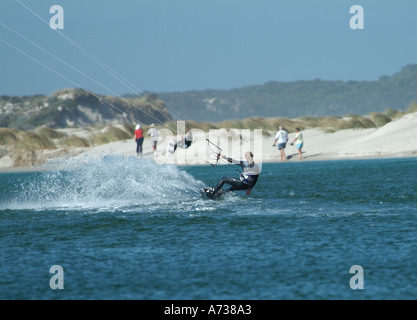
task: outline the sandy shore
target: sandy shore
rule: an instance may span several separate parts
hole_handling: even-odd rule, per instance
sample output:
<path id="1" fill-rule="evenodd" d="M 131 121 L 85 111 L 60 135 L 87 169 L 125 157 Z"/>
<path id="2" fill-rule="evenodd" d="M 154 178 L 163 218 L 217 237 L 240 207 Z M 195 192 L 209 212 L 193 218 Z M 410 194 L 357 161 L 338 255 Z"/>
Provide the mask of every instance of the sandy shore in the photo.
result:
<path id="1" fill-rule="evenodd" d="M 302 131 L 304 139 L 303 161 L 322 160 L 353 159 L 399 157 L 417 157 L 417 113 L 411 113 L 382 127 L 370 129 L 351 129 L 343 130 L 333 133 L 327 133 L 320 129 L 310 129 Z M 172 156 L 167 150 L 168 144 L 173 138 L 179 141 L 180 137 L 160 137 L 158 144 L 156 157 L 154 157 L 150 139 L 145 138 L 144 147 L 144 156 L 153 158 L 159 163 L 169 163 L 184 165 L 215 163 L 215 153 L 217 149 L 206 142 L 207 138 L 221 148 L 223 154 L 239 159 L 247 150 L 251 150 L 255 155 L 255 159 L 260 162 L 280 161 L 280 154 L 276 147 L 272 147 L 275 132 L 268 133 L 257 130 L 222 130 L 205 131 L 193 130 L 193 143 L 189 149 L 178 148 Z M 132 139 L 106 144 L 86 151 L 89 157 L 98 157 L 109 154 L 128 156 L 135 155 L 136 143 Z M 296 147 L 287 144 L 286 154 L 290 158 L 286 161 L 299 161 Z M 289 133 L 290 142 L 294 139 L 296 133 Z M 80 157 L 86 157 L 83 152 Z"/>
<path id="2" fill-rule="evenodd" d="M 417 157 L 417 113 L 411 113 L 382 127 L 370 129 L 353 129 L 341 130 L 334 133 L 327 133 L 320 129 L 310 129 L 302 131 L 304 139 L 303 156 L 303 161 L 379 158 Z M 221 153 L 239 160 L 247 150 L 251 150 L 255 156 L 255 161 L 259 163 L 266 162 L 280 162 L 280 154 L 276 147 L 272 147 L 275 132 L 263 132 L 259 130 L 227 130 L 223 129 L 206 132 L 199 130 L 193 130 L 193 144 L 187 149 L 179 148 L 173 153 L 169 152 L 169 145 L 174 139 L 179 141 L 182 137 L 160 136 L 157 148 L 157 153 L 154 157 L 150 139 L 145 137 L 143 148 L 143 157 L 152 159 L 161 164 L 190 165 L 216 163 L 216 154 L 219 150 L 213 145 L 206 142 L 207 138 L 221 148 Z M 109 143 L 96 147 L 77 150 L 78 155 L 71 158 L 77 160 L 84 159 L 99 158 L 107 155 L 136 156 L 136 144 L 133 139 Z M 12 167 L 10 161 L 0 159 L 0 172 L 21 171 L 29 171 L 39 168 L 20 168 Z M 295 146 L 287 145 L 285 151 L 289 161 L 294 162 L 300 161 Z M 295 133 L 289 133 L 290 142 L 294 139 Z"/>

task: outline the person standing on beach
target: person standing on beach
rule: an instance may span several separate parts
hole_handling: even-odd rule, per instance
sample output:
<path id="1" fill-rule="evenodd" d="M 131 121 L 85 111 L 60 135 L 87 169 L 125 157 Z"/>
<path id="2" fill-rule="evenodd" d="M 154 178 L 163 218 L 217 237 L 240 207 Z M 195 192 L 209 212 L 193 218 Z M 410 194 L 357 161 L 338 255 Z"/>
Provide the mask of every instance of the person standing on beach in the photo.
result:
<path id="1" fill-rule="evenodd" d="M 186 129 L 186 134 L 184 139 L 185 143 L 185 148 L 189 148 L 191 146 L 193 139 L 191 130 L 190 130 L 188 126 Z"/>
<path id="2" fill-rule="evenodd" d="M 174 152 L 176 151 L 177 147 L 180 147 L 186 149 L 190 147 L 192 143 L 193 139 L 192 134 L 188 126 L 186 129 L 186 135 L 182 137 L 181 141 L 175 144 L 174 148 Z"/>
<path id="3" fill-rule="evenodd" d="M 299 160 L 303 159 L 302 158 L 302 154 L 303 140 L 303 136 L 299 128 L 295 128 L 296 132 L 295 138 L 292 143 L 289 144 L 294 145 L 292 144 L 296 143 L 296 147 L 299 154 Z"/>
<path id="4" fill-rule="evenodd" d="M 148 135 L 151 137 L 152 141 L 152 147 L 154 152 L 154 156 L 156 156 L 157 145 L 159 132 L 158 132 L 157 128 L 156 128 L 154 123 L 153 122 L 150 126 L 150 130 L 148 131 Z"/>
<path id="5" fill-rule="evenodd" d="M 286 143 L 287 145 L 288 140 L 289 140 L 287 131 L 283 130 L 283 126 L 279 126 L 279 130 L 276 135 L 275 137 L 275 141 L 274 142 L 273 147 L 275 147 L 278 141 L 278 150 L 280 150 L 281 156 L 281 161 L 285 161 L 287 159 L 285 153 Z"/>
<path id="6" fill-rule="evenodd" d="M 135 140 L 137 144 L 137 146 L 136 151 L 137 155 L 142 155 L 142 147 L 144 139 L 143 132 L 143 131 L 140 125 L 138 124 L 135 128 Z"/>

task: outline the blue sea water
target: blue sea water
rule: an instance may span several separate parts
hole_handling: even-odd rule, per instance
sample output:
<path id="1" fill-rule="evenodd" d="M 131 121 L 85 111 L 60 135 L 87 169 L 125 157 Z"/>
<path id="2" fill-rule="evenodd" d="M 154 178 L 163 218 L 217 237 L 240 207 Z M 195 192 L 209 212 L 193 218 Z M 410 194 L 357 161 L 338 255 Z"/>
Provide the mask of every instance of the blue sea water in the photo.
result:
<path id="1" fill-rule="evenodd" d="M 250 196 L 237 192 L 215 201 L 203 198 L 198 191 L 202 186 L 215 184 L 222 176 L 235 176 L 239 174 L 230 166 L 205 166 L 177 167 L 170 165 L 158 165 L 151 160 L 109 156 L 84 163 L 60 163 L 59 168 L 40 172 L 0 174 L 0 299 L 309 299 L 417 299 L 417 159 L 401 159 L 264 163 L 258 184 Z M 49 284 L 55 274 L 49 270 L 54 264 L 62 267 L 64 288 L 53 290 Z M 356 265 L 362 266 L 363 289 L 353 289 L 350 285 L 357 273 L 350 273 L 350 268 Z"/>

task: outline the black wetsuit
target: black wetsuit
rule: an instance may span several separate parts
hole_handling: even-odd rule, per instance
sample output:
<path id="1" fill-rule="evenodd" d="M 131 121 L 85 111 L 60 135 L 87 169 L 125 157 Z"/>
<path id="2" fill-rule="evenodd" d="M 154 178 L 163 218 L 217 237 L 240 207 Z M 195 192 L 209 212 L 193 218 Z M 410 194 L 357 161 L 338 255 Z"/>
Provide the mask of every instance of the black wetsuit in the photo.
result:
<path id="1" fill-rule="evenodd" d="M 231 191 L 252 189 L 255 185 L 258 179 L 259 173 L 260 175 L 260 170 L 258 166 L 254 163 L 250 164 L 249 162 L 245 161 L 236 161 L 231 158 L 227 158 L 228 162 L 236 164 L 242 167 L 243 171 L 240 176 L 240 178 L 228 177 L 223 177 L 212 191 L 210 195 L 213 197 L 215 197 L 222 193 Z M 227 190 L 222 190 L 223 184 L 228 184 L 232 186 Z"/>

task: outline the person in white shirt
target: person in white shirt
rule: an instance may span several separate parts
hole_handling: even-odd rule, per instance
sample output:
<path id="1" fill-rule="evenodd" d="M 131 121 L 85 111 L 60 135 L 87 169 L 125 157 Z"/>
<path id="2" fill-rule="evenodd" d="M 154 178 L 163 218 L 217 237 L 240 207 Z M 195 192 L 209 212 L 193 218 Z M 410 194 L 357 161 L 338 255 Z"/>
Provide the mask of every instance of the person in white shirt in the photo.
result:
<path id="1" fill-rule="evenodd" d="M 149 129 L 148 134 L 152 139 L 152 146 L 154 153 L 154 157 L 156 154 L 158 138 L 158 135 L 159 133 L 156 127 L 155 128 L 155 124 L 151 124 Z"/>
<path id="2" fill-rule="evenodd" d="M 174 153 L 177 148 L 178 147 L 186 149 L 190 147 L 192 143 L 193 139 L 192 134 L 189 128 L 187 126 L 185 134 L 186 132 L 185 138 L 183 135 L 179 142 L 175 144 L 174 151 Z"/>
<path id="3" fill-rule="evenodd" d="M 281 161 L 285 161 L 287 159 L 285 153 L 286 143 L 287 145 L 288 140 L 289 140 L 287 131 L 283 130 L 282 126 L 279 126 L 279 131 L 277 132 L 273 146 L 275 147 L 278 141 L 278 150 L 280 150 L 281 156 Z"/>
<path id="4" fill-rule="evenodd" d="M 295 128 L 296 132 L 295 138 L 292 143 L 289 144 L 294 145 L 292 144 L 296 143 L 296 147 L 299 154 L 299 158 L 301 161 L 302 157 L 302 153 L 303 141 L 303 136 L 299 128 Z"/>

